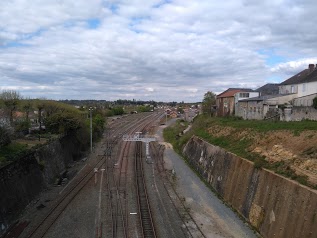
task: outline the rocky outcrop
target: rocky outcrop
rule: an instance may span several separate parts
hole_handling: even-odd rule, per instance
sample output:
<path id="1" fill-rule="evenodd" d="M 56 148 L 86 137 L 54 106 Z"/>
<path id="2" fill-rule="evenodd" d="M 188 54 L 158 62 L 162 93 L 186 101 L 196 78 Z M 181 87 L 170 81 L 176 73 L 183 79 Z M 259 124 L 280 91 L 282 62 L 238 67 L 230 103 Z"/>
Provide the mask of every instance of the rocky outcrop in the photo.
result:
<path id="1" fill-rule="evenodd" d="M 197 137 L 192 137 L 184 148 L 183 153 L 191 166 L 208 182 L 227 204 L 231 206 L 245 218 L 252 226 L 256 228 L 263 237 L 317 237 L 317 228 L 316 224 L 317 214 L 317 192 L 296 182 L 283 177 L 265 169 L 256 169 L 252 162 L 230 153 L 219 147 L 212 145 Z M 278 150 L 282 148 L 275 148 Z"/>
<path id="2" fill-rule="evenodd" d="M 81 151 L 78 140 L 72 136 L 67 136 L 43 146 L 24 157 L 0 169 L 0 235 L 8 228 L 21 212 L 46 186 L 53 183 L 66 169 L 68 164 L 80 157 Z"/>

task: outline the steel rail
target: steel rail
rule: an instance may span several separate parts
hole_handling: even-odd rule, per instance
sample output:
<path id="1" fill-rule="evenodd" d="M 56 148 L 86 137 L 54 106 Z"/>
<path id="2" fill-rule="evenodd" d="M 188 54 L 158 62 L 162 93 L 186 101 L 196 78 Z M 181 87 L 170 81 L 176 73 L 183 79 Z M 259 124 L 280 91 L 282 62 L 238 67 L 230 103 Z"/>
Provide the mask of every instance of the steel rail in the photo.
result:
<path id="1" fill-rule="evenodd" d="M 135 164 L 136 177 L 137 191 L 138 198 L 139 212 L 139 216 L 140 216 L 143 235 L 143 237 L 150 238 L 155 238 L 156 234 L 154 225 L 151 212 L 150 204 L 146 188 L 146 184 L 145 182 L 142 161 L 143 154 L 142 151 L 142 146 L 141 142 L 136 142 Z"/>

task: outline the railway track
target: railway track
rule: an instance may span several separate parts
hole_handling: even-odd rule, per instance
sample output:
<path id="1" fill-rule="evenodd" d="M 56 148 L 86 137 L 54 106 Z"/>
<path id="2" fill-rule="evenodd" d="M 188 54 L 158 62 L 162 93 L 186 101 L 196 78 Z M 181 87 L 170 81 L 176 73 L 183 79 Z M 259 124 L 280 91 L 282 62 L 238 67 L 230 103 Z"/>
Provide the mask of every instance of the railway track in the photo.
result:
<path id="1" fill-rule="evenodd" d="M 134 143 L 128 142 L 123 143 L 121 139 L 123 134 L 132 134 L 138 131 L 146 132 L 151 126 L 153 121 L 157 120 L 158 115 L 150 114 L 142 118 L 136 116 L 113 122 L 104 134 L 105 139 L 101 143 L 103 150 L 103 154 L 98 155 L 95 159 L 90 161 L 82 170 L 80 174 L 74 178 L 64 190 L 60 197 L 57 198 L 50 207 L 49 210 L 38 224 L 33 226 L 25 237 L 44 237 L 51 227 L 77 195 L 82 191 L 89 181 L 95 177 L 95 170 L 103 170 L 105 177 L 105 185 L 103 188 L 100 182 L 100 192 L 106 190 L 106 195 L 108 198 L 106 211 L 102 212 L 100 207 L 95 229 L 95 238 L 110 237 L 130 237 L 128 228 L 129 226 L 128 212 L 129 204 L 126 194 L 127 174 L 129 164 L 127 158 L 132 152 Z M 156 237 L 146 190 L 145 182 L 142 179 L 142 144 L 137 142 L 138 160 L 135 156 L 136 175 L 138 186 L 138 201 L 140 212 L 140 221 L 136 224 L 141 224 L 143 237 Z"/>
<path id="2" fill-rule="evenodd" d="M 163 184 L 168 196 L 172 202 L 174 207 L 183 223 L 183 225 L 186 229 L 187 233 L 190 237 L 197 237 L 206 238 L 206 235 L 202 231 L 190 213 L 183 201 L 179 196 L 172 182 L 170 177 L 166 174 L 165 170 L 163 157 L 165 148 L 164 146 L 157 143 L 152 143 L 154 144 L 150 144 L 151 148 L 151 155 L 154 162 L 155 169 L 156 169 L 160 177 L 164 179 L 165 182 Z"/>
<path id="3" fill-rule="evenodd" d="M 95 168 L 99 168 L 104 164 L 105 160 L 105 157 L 93 165 L 88 167 L 88 172 L 84 174 L 84 176 L 78 178 L 70 188 L 62 194 L 62 196 L 57 199 L 54 204 L 50 209 L 49 211 L 39 224 L 35 227 L 27 237 L 31 238 L 43 237 L 47 232 L 52 225 L 58 218 L 68 205 L 82 189 L 89 181 L 89 180 L 93 178 L 95 173 Z"/>
<path id="4" fill-rule="evenodd" d="M 142 143 L 140 142 L 136 142 L 135 161 L 135 167 L 137 191 L 139 210 L 139 214 L 141 221 L 142 231 L 143 237 L 148 238 L 155 238 L 156 234 L 154 225 L 151 212 L 150 204 L 147 192 L 146 185 L 144 177 L 143 168 L 143 161 L 142 163 L 143 156 Z"/>
<path id="5" fill-rule="evenodd" d="M 129 155 L 135 148 L 131 145 L 135 144 L 131 142 L 125 142 L 119 141 L 118 145 L 119 149 L 119 155 L 116 157 L 108 158 L 107 162 L 106 171 L 107 177 L 106 188 L 108 200 L 107 201 L 107 214 L 109 214 L 105 219 L 106 223 L 105 228 L 105 232 L 104 237 L 129 237 L 129 205 L 132 206 L 134 205 L 129 204 L 126 194 L 127 179 L 128 167 L 129 166 L 128 159 Z M 141 120 L 137 120 L 136 123 L 129 126 L 125 131 L 120 130 L 120 135 L 127 134 L 133 134 L 139 131 L 146 132 L 153 122 L 153 118 L 156 119 L 156 116 L 152 114 L 146 117 Z M 116 137 L 117 140 L 120 137 Z"/>

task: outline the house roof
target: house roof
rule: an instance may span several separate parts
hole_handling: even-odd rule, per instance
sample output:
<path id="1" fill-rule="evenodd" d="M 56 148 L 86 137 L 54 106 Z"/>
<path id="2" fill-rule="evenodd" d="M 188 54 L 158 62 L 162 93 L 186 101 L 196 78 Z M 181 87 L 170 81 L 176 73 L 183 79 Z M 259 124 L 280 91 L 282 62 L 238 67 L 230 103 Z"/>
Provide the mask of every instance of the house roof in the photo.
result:
<path id="1" fill-rule="evenodd" d="M 310 73 L 305 79 L 303 79 L 302 83 L 314 82 L 317 81 L 317 68 L 315 68 L 315 70 Z"/>
<path id="2" fill-rule="evenodd" d="M 276 84 L 268 83 L 257 89 L 255 90 L 259 92 L 260 92 L 262 96 L 269 95 L 275 95 L 279 93 L 279 87 L 278 89 L 279 84 Z"/>
<path id="3" fill-rule="evenodd" d="M 306 69 L 302 71 L 293 76 L 286 80 L 281 83 L 280 85 L 285 85 L 298 84 L 302 82 L 300 81 L 302 81 L 309 75 L 310 71 L 309 69 Z"/>
<path id="4" fill-rule="evenodd" d="M 223 92 L 218 95 L 217 94 L 217 98 L 232 97 L 234 97 L 234 94 L 238 92 L 254 92 L 254 90 L 245 88 L 231 88 L 227 89 L 227 90 Z"/>
<path id="5" fill-rule="evenodd" d="M 257 97 L 255 97 L 244 99 L 239 100 L 239 102 L 250 101 L 262 101 L 273 98 L 283 97 L 287 95 L 291 95 L 289 94 L 278 94 L 274 95 L 264 95 Z"/>
<path id="6" fill-rule="evenodd" d="M 308 68 L 302 71 L 288 79 L 282 82 L 280 85 L 286 85 L 297 84 L 306 82 L 310 82 L 317 81 L 317 64 L 315 68 L 315 65 L 313 64 L 309 64 Z"/>

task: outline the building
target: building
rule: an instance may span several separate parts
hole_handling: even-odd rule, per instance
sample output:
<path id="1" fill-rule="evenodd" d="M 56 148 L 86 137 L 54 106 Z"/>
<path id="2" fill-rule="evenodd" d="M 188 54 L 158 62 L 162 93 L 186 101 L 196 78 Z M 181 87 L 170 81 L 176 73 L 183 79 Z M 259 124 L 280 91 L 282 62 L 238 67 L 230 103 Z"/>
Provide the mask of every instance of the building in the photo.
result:
<path id="1" fill-rule="evenodd" d="M 289 93 L 293 95 L 293 99 L 291 103 L 294 106 L 312 106 L 313 102 L 313 100 L 317 95 L 317 64 L 316 66 L 313 64 L 309 64 L 308 68 L 302 71 L 288 79 L 282 82 L 279 87 L 279 93 L 282 94 L 289 94 Z"/>
<path id="2" fill-rule="evenodd" d="M 225 91 L 217 95 L 216 102 L 217 112 L 217 116 L 226 116 L 235 115 L 235 111 L 237 104 L 238 101 L 242 99 L 248 98 L 254 96 L 258 96 L 258 93 L 252 90 L 253 89 L 237 88 L 230 88 Z"/>
<path id="3" fill-rule="evenodd" d="M 272 117 L 272 115 L 279 116 L 281 120 L 286 120 L 286 121 L 307 119 L 314 120 L 317 118 L 317 114 L 316 110 L 312 108 L 313 100 L 317 95 L 317 67 L 313 64 L 309 64 L 308 68 L 303 70 L 279 84 L 279 85 L 265 85 L 257 90 L 260 91 L 261 95 L 257 97 L 240 100 L 237 107 L 237 111 L 236 115 L 244 118 L 245 119 L 263 119 Z M 275 94 L 277 86 L 279 94 Z M 265 95 L 265 93 L 272 93 L 272 95 Z M 263 89 L 264 93 L 262 95 Z"/>
<path id="4" fill-rule="evenodd" d="M 260 120 L 271 117 L 271 113 L 269 112 L 277 112 L 278 110 L 280 105 L 284 105 L 288 103 L 293 97 L 293 95 L 289 94 L 281 95 L 277 94 L 279 95 L 269 95 L 261 96 L 245 99 L 240 100 L 238 103 L 238 109 L 236 115 L 241 117 L 244 119 L 251 119 Z"/>

